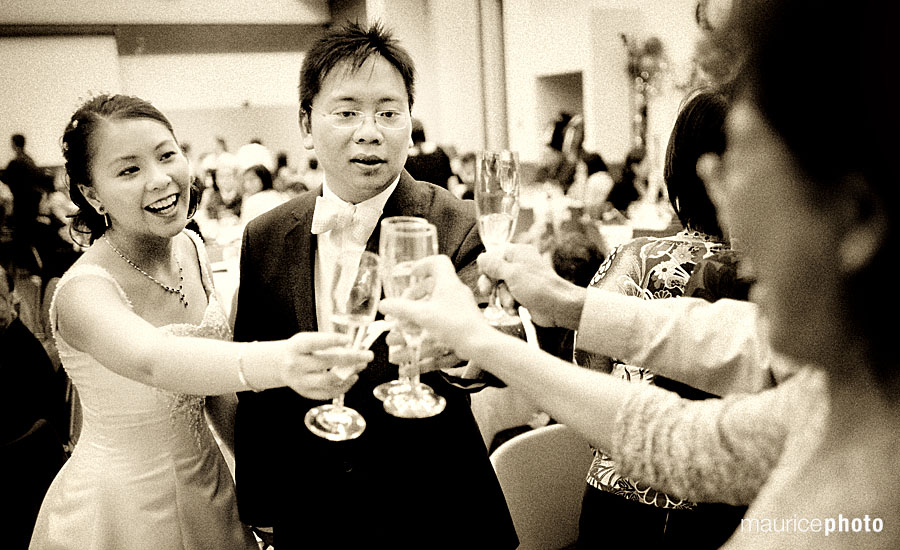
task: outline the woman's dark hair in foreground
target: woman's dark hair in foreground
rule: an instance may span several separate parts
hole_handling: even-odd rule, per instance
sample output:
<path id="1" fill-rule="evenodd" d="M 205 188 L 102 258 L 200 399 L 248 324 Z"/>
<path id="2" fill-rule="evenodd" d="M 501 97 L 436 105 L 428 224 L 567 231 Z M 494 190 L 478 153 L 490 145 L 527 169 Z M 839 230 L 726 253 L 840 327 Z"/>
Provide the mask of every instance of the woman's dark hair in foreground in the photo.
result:
<path id="1" fill-rule="evenodd" d="M 892 99 L 885 78 L 891 67 L 895 68 L 900 37 L 895 27 L 900 16 L 897 3 L 871 0 L 849 3 L 824 3 L 807 0 L 743 0 L 734 3 L 730 21 L 711 37 L 711 47 L 727 52 L 741 52 L 744 62 L 737 77 L 738 98 L 748 98 L 783 141 L 804 173 L 794 179 L 814 205 L 832 203 L 852 189 L 860 212 L 884 223 L 880 246 L 866 265 L 847 274 L 841 300 L 853 318 L 846 328 L 867 343 L 874 374 L 891 389 L 900 382 L 895 368 L 894 325 L 884 321 L 900 307 L 900 302 L 893 292 L 885 292 L 884 281 L 898 255 L 896 229 L 898 204 L 897 153 L 900 148 L 900 103 Z"/>

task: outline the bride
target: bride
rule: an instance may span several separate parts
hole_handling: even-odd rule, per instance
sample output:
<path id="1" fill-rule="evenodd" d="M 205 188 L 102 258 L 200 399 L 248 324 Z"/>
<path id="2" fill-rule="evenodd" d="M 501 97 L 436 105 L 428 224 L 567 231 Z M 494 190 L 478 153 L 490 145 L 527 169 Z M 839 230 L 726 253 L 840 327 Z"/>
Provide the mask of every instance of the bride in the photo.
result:
<path id="1" fill-rule="evenodd" d="M 345 392 L 357 380 L 355 374 L 345 381 L 328 371 L 334 365 L 354 365 L 358 372 L 372 357 L 370 352 L 334 348 L 348 343 L 343 335 L 303 333 L 279 342 L 233 344 L 227 319 L 216 296 L 206 253 L 199 236 L 184 229 L 196 202 L 187 161 L 165 116 L 145 100 L 123 95 L 103 95 L 90 99 L 73 114 L 62 140 L 71 197 L 79 209 L 72 227 L 87 235 L 92 245 L 59 281 L 51 306 L 52 327 L 63 365 L 78 390 L 83 410 L 83 428 L 73 453 L 47 492 L 32 535 L 31 548 L 113 549 L 162 548 L 259 549 L 250 530 L 239 521 L 231 476 L 205 419 L 206 405 L 227 403 L 236 391 L 288 386 L 308 398 L 329 399 Z M 228 414 L 216 428 L 228 443 Z"/>

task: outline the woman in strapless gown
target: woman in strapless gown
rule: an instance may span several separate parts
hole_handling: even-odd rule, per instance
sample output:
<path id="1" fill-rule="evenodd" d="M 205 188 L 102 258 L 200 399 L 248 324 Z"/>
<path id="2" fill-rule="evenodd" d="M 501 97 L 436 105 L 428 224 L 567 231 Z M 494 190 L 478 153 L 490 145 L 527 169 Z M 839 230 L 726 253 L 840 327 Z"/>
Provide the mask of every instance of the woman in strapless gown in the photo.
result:
<path id="1" fill-rule="evenodd" d="M 216 295 L 203 242 L 198 235 L 184 228 L 198 201 L 187 161 L 165 116 L 148 102 L 131 96 L 103 95 L 90 99 L 73 114 L 62 139 L 70 196 L 79 209 L 73 220 L 73 231 L 88 236 L 89 247 L 59 281 L 51 301 L 50 320 L 62 363 L 75 386 L 81 401 L 83 424 L 74 450 L 45 495 L 31 539 L 30 549 L 113 550 L 259 550 L 253 534 L 239 519 L 232 477 L 206 419 L 214 422 L 226 446 L 230 443 L 228 415 L 206 414 L 207 395 L 222 403 L 233 402 L 235 392 L 288 386 L 308 398 L 327 400 L 344 393 L 358 378 L 355 373 L 345 380 L 330 372 L 331 367 L 346 366 L 357 372 L 371 360 L 372 352 L 343 349 L 350 339 L 338 334 L 300 333 L 286 340 L 256 343 L 233 343 L 227 318 Z M 313 354 L 329 348 L 328 355 Z"/>
<path id="2" fill-rule="evenodd" d="M 254 537 L 238 518 L 232 477 L 204 417 L 205 397 L 161 390 L 114 373 L 91 356 L 72 348 L 59 334 L 54 334 L 63 366 L 78 391 L 83 415 L 83 427 L 73 453 L 48 490 L 37 521 L 31 548 L 129 548 L 168 549 L 193 548 L 258 550 Z M 170 324 L 159 328 L 167 334 L 231 340 L 231 333 L 227 318 L 215 294 L 205 262 L 200 261 L 208 302 L 201 324 Z M 114 278 L 101 267 L 86 264 L 74 267 L 61 278 L 57 292 L 79 277 L 100 277 L 115 285 L 126 302 L 131 303 Z M 186 232 L 202 252 L 202 245 L 195 234 Z M 50 311 L 53 319 L 56 304 L 53 300 Z"/>

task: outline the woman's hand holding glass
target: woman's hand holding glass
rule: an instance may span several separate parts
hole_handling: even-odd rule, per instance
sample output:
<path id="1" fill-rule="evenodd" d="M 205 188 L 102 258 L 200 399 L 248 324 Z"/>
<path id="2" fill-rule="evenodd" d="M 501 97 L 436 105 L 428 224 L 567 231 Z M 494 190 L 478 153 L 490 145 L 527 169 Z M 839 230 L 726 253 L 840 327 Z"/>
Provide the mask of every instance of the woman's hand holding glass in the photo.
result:
<path id="1" fill-rule="evenodd" d="M 347 335 L 324 333 L 298 333 L 282 344 L 273 342 L 272 345 L 283 345 L 280 364 L 280 377 L 285 384 L 304 397 L 319 400 L 332 399 L 346 392 L 358 379 L 357 373 L 374 359 L 372 351 L 346 348 L 352 341 Z M 334 369 L 338 369 L 346 376 L 340 377 L 335 374 Z"/>
<path id="2" fill-rule="evenodd" d="M 479 339 L 500 334 L 491 327 L 479 308 L 472 291 L 458 277 L 454 266 L 447 256 L 440 255 L 427 258 L 415 263 L 412 273 L 429 288 L 429 298 L 417 300 L 404 297 L 387 297 L 380 305 L 380 311 L 404 322 L 416 324 L 428 332 L 436 342 L 454 351 L 459 358 L 466 360 L 473 360 L 471 351 Z"/>

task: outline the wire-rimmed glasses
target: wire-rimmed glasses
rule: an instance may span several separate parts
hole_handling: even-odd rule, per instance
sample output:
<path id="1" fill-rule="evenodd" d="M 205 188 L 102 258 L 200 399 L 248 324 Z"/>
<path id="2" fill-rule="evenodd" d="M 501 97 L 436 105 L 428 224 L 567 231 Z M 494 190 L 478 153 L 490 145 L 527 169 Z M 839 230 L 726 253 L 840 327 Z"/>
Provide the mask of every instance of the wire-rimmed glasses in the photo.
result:
<path id="1" fill-rule="evenodd" d="M 313 110 L 318 113 L 330 123 L 332 127 L 339 129 L 354 129 L 359 128 L 368 117 L 372 117 L 376 125 L 382 129 L 393 130 L 397 130 L 406 128 L 409 122 L 409 118 L 407 114 L 401 111 L 392 109 L 377 111 L 372 114 L 368 114 L 358 110 L 341 109 L 328 112 Z"/>

